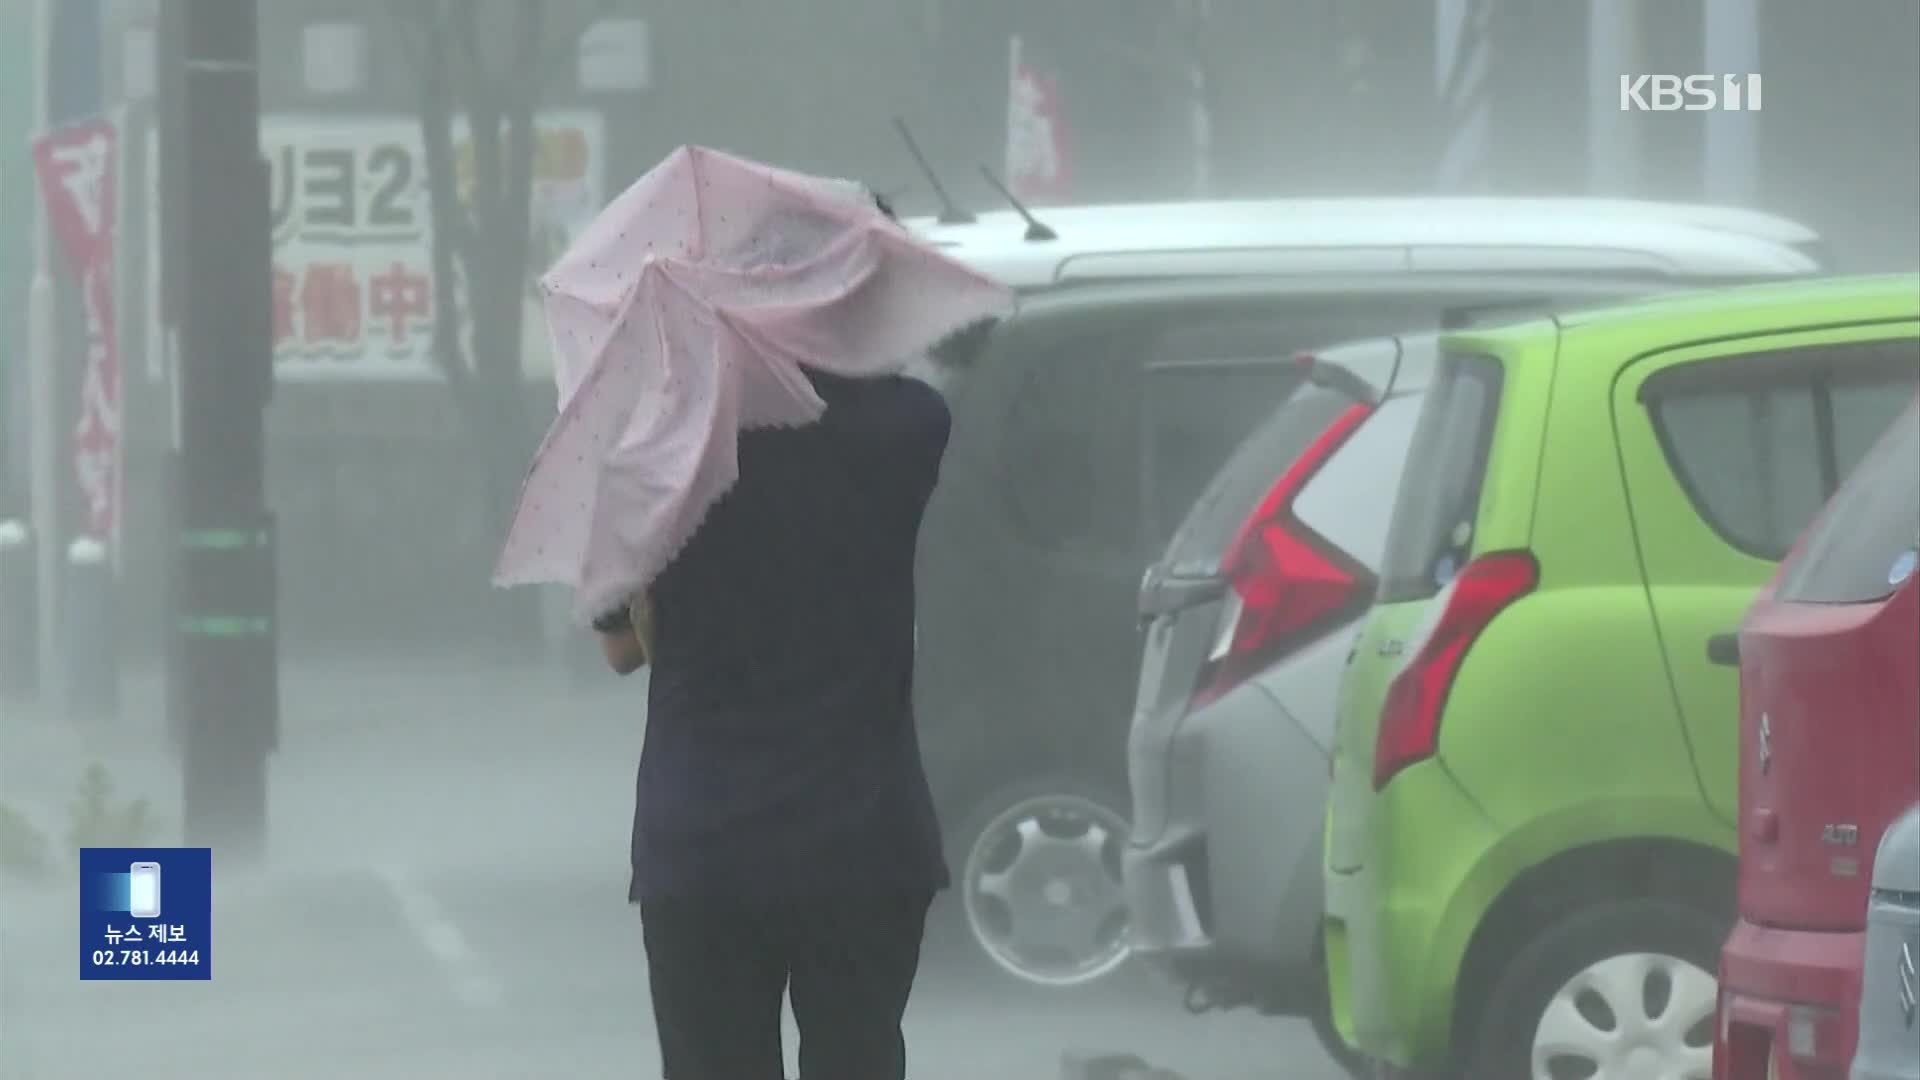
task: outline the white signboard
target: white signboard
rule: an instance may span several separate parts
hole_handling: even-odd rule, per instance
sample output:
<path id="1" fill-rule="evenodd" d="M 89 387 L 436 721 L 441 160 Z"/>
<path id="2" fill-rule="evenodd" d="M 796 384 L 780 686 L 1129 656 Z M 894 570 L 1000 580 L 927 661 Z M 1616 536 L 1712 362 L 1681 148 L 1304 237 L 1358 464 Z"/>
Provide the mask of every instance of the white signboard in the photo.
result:
<path id="1" fill-rule="evenodd" d="M 650 40 L 648 24 L 642 19 L 614 19 L 599 21 L 581 35 L 578 51 L 579 81 L 581 90 L 591 93 L 629 92 L 648 90 L 651 80 Z"/>
<path id="2" fill-rule="evenodd" d="M 436 295 L 433 279 L 432 227 L 420 124 L 414 116 L 387 115 L 346 118 L 264 117 L 261 143 L 272 169 L 275 368 L 280 379 L 431 379 L 441 377 L 432 356 Z M 528 278 L 551 263 L 603 203 L 604 138 L 600 116 L 589 112 L 552 112 L 538 117 L 533 208 L 533 241 Z M 474 151 L 461 123 L 453 129 L 457 189 L 464 198 L 472 192 Z M 541 325 L 542 315 L 530 289 L 523 296 L 530 331 Z M 523 357 L 532 373 L 548 367 L 545 355 Z M 523 340 L 542 343 L 545 334 L 529 331 Z"/>

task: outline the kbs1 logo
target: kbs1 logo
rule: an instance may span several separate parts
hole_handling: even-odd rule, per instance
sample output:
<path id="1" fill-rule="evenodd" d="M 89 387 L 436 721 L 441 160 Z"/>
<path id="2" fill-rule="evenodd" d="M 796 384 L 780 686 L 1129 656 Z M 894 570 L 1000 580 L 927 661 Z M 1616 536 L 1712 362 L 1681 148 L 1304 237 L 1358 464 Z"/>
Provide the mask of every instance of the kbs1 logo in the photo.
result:
<path id="1" fill-rule="evenodd" d="M 1762 104 L 1762 77 L 1758 74 L 1734 75 L 1623 75 L 1619 77 L 1619 111 L 1760 111 Z"/>

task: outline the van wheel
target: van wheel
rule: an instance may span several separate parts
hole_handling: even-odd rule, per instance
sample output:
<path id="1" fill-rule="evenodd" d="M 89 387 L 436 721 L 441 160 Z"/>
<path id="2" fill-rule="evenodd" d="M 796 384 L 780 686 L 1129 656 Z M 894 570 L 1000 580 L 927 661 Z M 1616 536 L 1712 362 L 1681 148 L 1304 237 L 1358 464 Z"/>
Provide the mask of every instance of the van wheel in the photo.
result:
<path id="1" fill-rule="evenodd" d="M 1719 954 L 1729 929 L 1725 922 L 1677 901 L 1637 900 L 1609 901 L 1576 912 L 1536 936 L 1508 966 L 1495 985 L 1468 1060 L 1474 1063 L 1467 1075 L 1484 1080 L 1565 1080 L 1603 1075 L 1711 1080 Z"/>
<path id="2" fill-rule="evenodd" d="M 1088 984 L 1115 971 L 1129 958 L 1128 922 L 1120 863 L 1129 828 L 1114 792 L 1071 776 L 1055 776 L 1012 784 L 981 800 L 949 841 L 957 896 L 972 945 L 1001 970 L 1025 982 L 1054 987 Z"/>

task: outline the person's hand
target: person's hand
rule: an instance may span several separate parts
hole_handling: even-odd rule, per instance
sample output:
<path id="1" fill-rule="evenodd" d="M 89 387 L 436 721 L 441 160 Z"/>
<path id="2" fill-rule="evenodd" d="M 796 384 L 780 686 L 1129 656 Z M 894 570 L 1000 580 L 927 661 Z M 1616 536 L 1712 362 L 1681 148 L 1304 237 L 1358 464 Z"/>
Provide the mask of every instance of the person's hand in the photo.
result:
<path id="1" fill-rule="evenodd" d="M 630 674 L 649 662 L 651 648 L 651 607 L 645 597 L 640 594 L 626 604 L 604 614 L 593 622 L 593 628 L 600 637 L 604 655 L 611 669 L 622 676 Z"/>
<path id="2" fill-rule="evenodd" d="M 604 635 L 616 635 L 633 629 L 630 605 L 623 605 L 607 612 L 592 621 L 591 626 L 595 632 Z"/>

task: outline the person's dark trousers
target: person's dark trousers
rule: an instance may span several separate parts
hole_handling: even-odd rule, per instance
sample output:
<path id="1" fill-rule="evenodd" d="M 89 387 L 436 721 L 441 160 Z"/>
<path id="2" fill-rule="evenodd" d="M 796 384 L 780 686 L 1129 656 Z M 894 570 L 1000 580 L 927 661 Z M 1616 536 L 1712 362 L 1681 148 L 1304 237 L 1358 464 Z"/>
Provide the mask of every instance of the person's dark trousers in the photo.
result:
<path id="1" fill-rule="evenodd" d="M 782 993 L 788 991 L 800 1038 L 800 1080 L 906 1080 L 906 1054 L 901 1022 L 917 972 L 931 895 L 923 894 L 789 901 L 728 902 L 709 899 L 647 899 L 640 903 L 654 1012 L 666 1080 L 784 1080 L 781 1028 Z"/>

